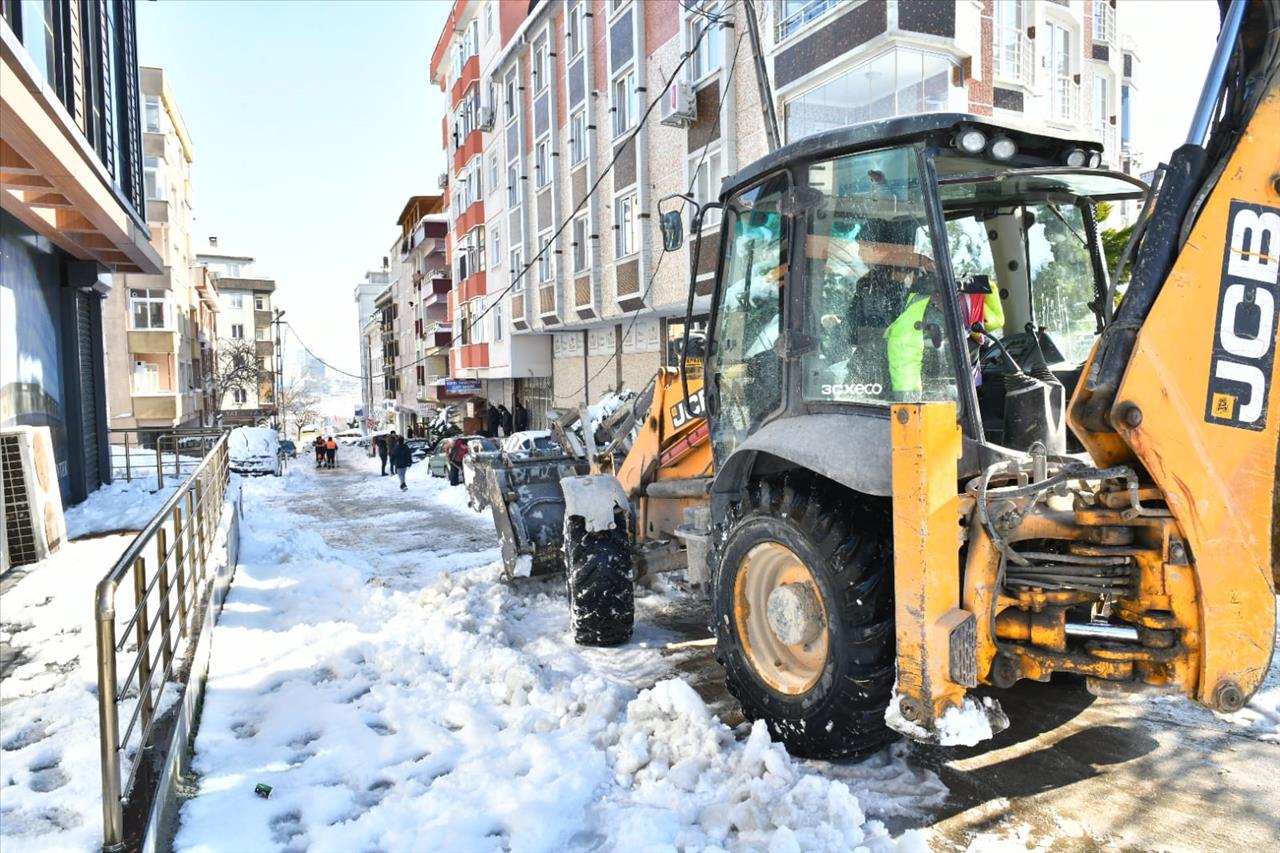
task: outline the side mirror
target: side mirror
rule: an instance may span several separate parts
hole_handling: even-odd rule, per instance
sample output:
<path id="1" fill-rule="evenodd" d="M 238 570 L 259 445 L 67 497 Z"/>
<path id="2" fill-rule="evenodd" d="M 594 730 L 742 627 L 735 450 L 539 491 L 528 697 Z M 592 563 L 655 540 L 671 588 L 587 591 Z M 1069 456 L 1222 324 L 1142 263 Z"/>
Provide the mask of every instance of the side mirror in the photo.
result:
<path id="1" fill-rule="evenodd" d="M 684 243 L 683 226 L 683 219 L 679 210 L 672 210 L 660 214 L 660 227 L 662 235 L 664 251 L 670 252 L 678 250 Z"/>

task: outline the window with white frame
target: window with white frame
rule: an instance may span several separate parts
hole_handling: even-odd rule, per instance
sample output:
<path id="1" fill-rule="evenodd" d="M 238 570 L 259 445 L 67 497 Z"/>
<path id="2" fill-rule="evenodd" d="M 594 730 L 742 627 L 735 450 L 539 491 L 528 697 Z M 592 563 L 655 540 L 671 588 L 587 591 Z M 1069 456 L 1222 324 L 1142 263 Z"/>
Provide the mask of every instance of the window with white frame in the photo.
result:
<path id="1" fill-rule="evenodd" d="M 723 174 L 723 160 L 719 147 L 708 151 L 704 159 L 700 151 L 690 158 L 689 167 L 694 199 L 701 205 L 717 201 Z M 713 209 L 707 213 L 703 220 L 704 229 L 716 226 L 720 220 L 720 209 Z M 690 229 L 692 229 L 694 212 L 690 207 Z"/>
<path id="2" fill-rule="evenodd" d="M 130 307 L 131 329 L 167 329 L 168 299 L 167 291 L 159 289 L 130 289 Z"/>
<path id="3" fill-rule="evenodd" d="M 520 184 L 519 169 L 517 163 L 513 163 L 508 166 L 507 182 L 507 203 L 509 207 L 514 207 L 520 203 Z"/>
<path id="4" fill-rule="evenodd" d="M 247 403 L 247 392 L 241 388 L 234 388 L 232 391 L 232 397 L 235 404 L 243 404 Z"/>
<path id="5" fill-rule="evenodd" d="M 504 336 L 505 316 L 504 306 L 502 297 L 499 297 L 493 305 L 491 312 L 493 319 L 492 339 L 496 342 L 501 342 Z"/>
<path id="6" fill-rule="evenodd" d="M 1046 24 L 1049 37 L 1050 57 L 1050 82 L 1051 114 L 1053 118 L 1062 121 L 1074 121 L 1076 113 L 1076 96 L 1071 49 L 1073 40 L 1071 31 L 1063 25 L 1051 21 Z"/>
<path id="7" fill-rule="evenodd" d="M 1106 140 L 1106 133 L 1109 127 L 1108 92 L 1110 83 L 1104 75 L 1096 75 L 1094 79 L 1093 118 L 1095 131 L 1104 137 L 1104 144 Z"/>
<path id="8" fill-rule="evenodd" d="M 573 220 L 572 231 L 573 251 L 572 249 L 573 269 L 574 273 L 581 273 L 587 269 L 589 253 L 588 240 L 589 231 L 587 214 L 584 213 Z"/>
<path id="9" fill-rule="evenodd" d="M 567 55 L 569 60 L 575 59 L 582 50 L 584 42 L 583 37 L 583 13 L 582 4 L 578 2 L 570 2 L 566 16 L 566 30 L 565 34 Z"/>
<path id="10" fill-rule="evenodd" d="M 1106 0 L 1095 0 L 1093 7 L 1092 31 L 1094 41 L 1109 44 L 1114 40 L 1115 18 L 1115 8 Z"/>
<path id="11" fill-rule="evenodd" d="M 144 156 L 144 187 L 146 200 L 164 201 L 166 197 L 165 186 L 160 170 L 160 163 L 159 158 L 152 156 Z"/>
<path id="12" fill-rule="evenodd" d="M 615 250 L 615 258 L 619 259 L 630 255 L 638 251 L 637 226 L 638 202 L 636 192 L 632 190 L 616 198 L 614 206 Z"/>
<path id="13" fill-rule="evenodd" d="M 255 297 L 255 310 L 262 311 L 267 310 L 265 306 L 265 297 L 260 295 Z"/>
<path id="14" fill-rule="evenodd" d="M 616 14 L 626 7 L 630 0 L 608 0 L 608 11 L 610 15 Z"/>
<path id="15" fill-rule="evenodd" d="M 947 107 L 955 60 L 945 55 L 906 47 L 894 47 L 853 66 L 821 84 L 787 101 L 785 108 L 786 141 L 791 142 L 826 130 L 899 115 L 944 111 Z"/>
<path id="16" fill-rule="evenodd" d="M 509 255 L 509 264 L 510 272 L 513 282 L 524 272 L 522 256 L 522 249 L 518 246 L 511 248 Z"/>
<path id="17" fill-rule="evenodd" d="M 243 293 L 231 293 L 229 297 L 231 309 L 239 310 L 243 309 Z"/>
<path id="18" fill-rule="evenodd" d="M 482 322 L 485 311 L 482 296 L 470 301 L 468 308 L 470 335 L 470 343 L 484 343 L 488 341 L 486 324 Z"/>
<path id="19" fill-rule="evenodd" d="M 493 36 L 494 30 L 494 13 L 497 3 L 485 3 L 485 39 L 487 40 Z"/>
<path id="20" fill-rule="evenodd" d="M 615 137 L 620 136 L 632 128 L 637 118 L 638 106 L 638 96 L 636 90 L 636 73 L 633 67 L 620 76 L 614 81 L 612 90 L 613 98 L 613 131 Z"/>
<path id="21" fill-rule="evenodd" d="M 504 86 L 504 95 L 505 117 L 508 123 L 514 121 L 518 114 L 519 98 L 519 91 L 517 79 L 517 70 L 513 68 L 508 74 Z"/>
<path id="22" fill-rule="evenodd" d="M 496 268 L 501 266 L 502 258 L 502 251 L 501 230 L 494 228 L 490 237 L 491 251 L 491 266 Z"/>
<path id="23" fill-rule="evenodd" d="M 550 80 L 546 70 L 547 59 L 547 51 L 545 43 L 540 42 L 534 49 L 531 71 L 531 80 L 534 94 L 542 91 Z"/>
<path id="24" fill-rule="evenodd" d="M 243 340 L 245 336 L 244 333 L 244 324 L 231 324 L 231 338 L 237 340 Z"/>
<path id="25" fill-rule="evenodd" d="M 1027 11 L 1024 0 L 994 0 L 993 15 L 993 71 L 995 76 L 1007 81 L 1029 85 L 1033 67 L 1031 44 L 1026 32 Z"/>
<path id="26" fill-rule="evenodd" d="M 541 188 L 547 185 L 551 179 L 549 139 L 544 139 L 536 144 L 535 153 L 535 169 L 536 187 Z"/>
<path id="27" fill-rule="evenodd" d="M 710 0 L 696 4 L 685 4 L 689 10 L 685 25 L 687 39 L 686 44 L 691 53 L 687 66 L 689 81 L 696 84 L 721 69 L 723 62 L 723 43 L 722 26 L 712 20 L 723 11 L 719 0 Z"/>
<path id="28" fill-rule="evenodd" d="M 570 141 L 571 165 L 576 165 L 584 161 L 586 156 L 586 117 L 585 110 L 579 110 L 572 115 L 570 121 Z"/>
<path id="29" fill-rule="evenodd" d="M 500 159 L 498 155 L 498 151 L 494 150 L 489 154 L 490 176 L 490 192 L 494 192 L 500 185 Z"/>
<path id="30" fill-rule="evenodd" d="M 159 133 L 163 132 L 161 121 L 162 110 L 160 97 L 156 95 L 146 95 L 144 98 L 145 128 L 146 132 Z"/>
<path id="31" fill-rule="evenodd" d="M 539 281 L 544 283 L 552 281 L 554 277 L 554 252 L 551 243 L 551 235 L 549 231 L 538 236 L 539 259 L 538 259 Z"/>

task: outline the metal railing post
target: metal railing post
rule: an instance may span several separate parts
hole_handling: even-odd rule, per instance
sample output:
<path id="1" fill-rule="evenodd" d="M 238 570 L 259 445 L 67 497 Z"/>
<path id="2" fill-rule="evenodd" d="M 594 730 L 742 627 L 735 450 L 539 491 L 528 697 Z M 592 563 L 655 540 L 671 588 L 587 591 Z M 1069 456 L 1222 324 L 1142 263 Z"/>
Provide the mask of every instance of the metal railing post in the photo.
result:
<path id="1" fill-rule="evenodd" d="M 131 482 L 131 472 L 130 444 L 128 432 L 125 437 L 124 451 L 125 449 L 126 482 Z"/>
<path id="2" fill-rule="evenodd" d="M 104 852 L 123 849 L 123 810 L 121 796 L 119 725 L 118 717 L 115 618 L 114 606 L 115 586 L 109 576 L 98 587 L 96 620 L 97 630 L 98 699 L 100 726 L 100 750 L 103 799 Z"/>
<path id="3" fill-rule="evenodd" d="M 198 542 L 199 572 L 198 581 L 203 581 L 207 573 L 207 547 L 205 539 L 205 521 L 206 511 L 203 478 L 199 476 L 194 483 L 195 493 L 196 530 Z"/>
<path id="4" fill-rule="evenodd" d="M 182 637 L 188 634 L 187 618 L 187 578 L 192 575 L 187 569 L 186 560 L 190 559 L 194 562 L 194 516 L 192 502 L 192 492 L 188 488 L 184 500 L 186 510 L 185 514 L 186 530 L 181 527 L 184 516 L 182 508 L 175 508 L 175 530 L 177 538 L 177 580 L 179 615 L 179 627 Z"/>
<path id="5" fill-rule="evenodd" d="M 172 661 L 171 629 L 171 616 L 169 606 L 169 599 L 168 536 L 168 532 L 162 526 L 156 533 L 158 562 L 157 567 L 159 592 L 158 596 L 159 614 L 159 623 L 161 638 L 161 660 L 163 673 L 169 673 Z M 182 541 L 178 536 L 178 542 Z"/>
<path id="6" fill-rule="evenodd" d="M 142 708 L 140 733 L 149 727 L 154 707 L 151 694 L 151 661 L 149 645 L 149 608 L 147 602 L 147 594 L 145 572 L 145 557 L 138 556 L 134 563 L 134 579 L 137 650 L 139 656 L 138 675 L 139 696 Z"/>
<path id="7" fill-rule="evenodd" d="M 156 445 L 156 453 L 155 451 L 156 461 L 157 489 L 163 489 L 164 485 L 162 451 L 162 440 L 157 436 Z"/>

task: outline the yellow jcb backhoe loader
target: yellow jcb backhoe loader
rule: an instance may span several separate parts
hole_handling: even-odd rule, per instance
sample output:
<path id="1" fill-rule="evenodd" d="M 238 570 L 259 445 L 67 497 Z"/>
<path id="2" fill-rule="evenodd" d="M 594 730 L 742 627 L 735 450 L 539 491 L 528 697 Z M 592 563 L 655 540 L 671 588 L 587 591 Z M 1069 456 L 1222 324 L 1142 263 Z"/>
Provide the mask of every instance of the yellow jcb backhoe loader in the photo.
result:
<path id="1" fill-rule="evenodd" d="M 1136 178 L 1102 168 L 1099 144 L 1030 133 L 970 115 L 930 113 L 834 129 L 781 148 L 725 180 L 720 193 L 720 254 L 705 347 L 705 405 L 713 474 L 706 504 L 681 490 L 682 525 L 667 511 L 660 532 L 637 502 L 644 470 L 661 481 L 662 465 L 622 463 L 623 480 L 587 475 L 585 459 L 557 485 L 571 565 L 625 587 L 644 540 L 683 540 L 690 575 L 709 579 L 711 623 L 730 692 L 796 754 L 826 757 L 866 754 L 895 736 L 887 719 L 917 737 L 938 738 L 939 723 L 962 707 L 968 690 L 1072 672 L 1096 691 L 1163 691 L 1227 713 L 1243 706 L 1267 673 L 1275 639 L 1280 408 L 1272 400 L 1280 286 L 1280 3 L 1225 3 L 1222 31 L 1186 144 L 1160 169 L 1153 193 Z M 1110 272 L 1100 246 L 1097 205 L 1146 201 L 1123 260 Z M 628 589 L 625 608 L 605 596 L 587 641 L 627 637 L 632 616 Z M 665 247 L 682 245 L 679 216 L 662 217 Z M 664 374 L 666 396 L 687 398 L 686 378 Z M 1132 267 L 1128 287 L 1117 297 L 1123 267 Z"/>

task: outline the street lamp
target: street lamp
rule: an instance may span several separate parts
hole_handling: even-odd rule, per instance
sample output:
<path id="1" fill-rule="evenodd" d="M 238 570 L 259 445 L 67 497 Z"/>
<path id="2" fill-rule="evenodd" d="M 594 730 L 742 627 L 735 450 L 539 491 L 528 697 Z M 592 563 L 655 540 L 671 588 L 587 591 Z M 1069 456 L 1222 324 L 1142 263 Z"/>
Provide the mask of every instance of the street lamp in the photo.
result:
<path id="1" fill-rule="evenodd" d="M 283 357 L 281 327 L 281 318 L 287 313 L 277 308 L 274 313 L 275 337 L 275 363 L 273 377 L 274 427 L 279 432 L 282 426 L 280 394 L 283 387 Z"/>

